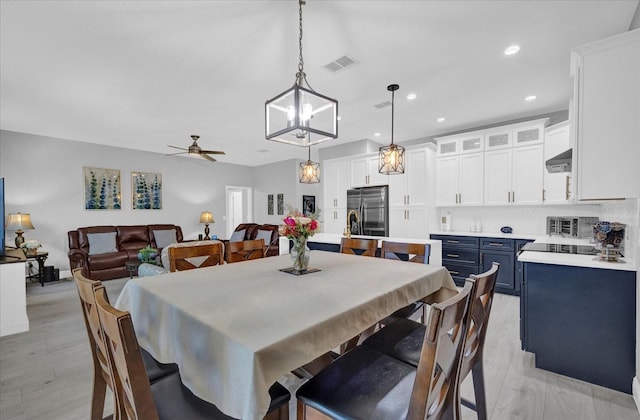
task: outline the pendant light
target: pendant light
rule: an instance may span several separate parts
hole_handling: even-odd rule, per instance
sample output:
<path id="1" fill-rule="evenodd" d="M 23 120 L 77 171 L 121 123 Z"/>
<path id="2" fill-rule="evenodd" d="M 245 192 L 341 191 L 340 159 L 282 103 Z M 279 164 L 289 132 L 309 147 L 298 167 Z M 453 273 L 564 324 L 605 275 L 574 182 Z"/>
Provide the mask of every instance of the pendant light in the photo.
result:
<path id="1" fill-rule="evenodd" d="M 320 143 L 329 140 L 337 138 L 338 134 L 338 105 L 337 101 L 314 91 L 310 86 L 304 72 L 304 63 L 302 51 L 302 5 L 306 4 L 304 0 L 299 0 L 299 62 L 294 85 L 288 90 L 265 102 L 265 139 L 304 147 Z M 312 142 L 307 134 L 312 132 L 318 135 Z"/>
<path id="2" fill-rule="evenodd" d="M 388 146 L 379 147 L 379 173 L 388 175 L 403 174 L 405 170 L 405 148 L 394 144 L 394 102 L 395 91 L 399 89 L 399 84 L 391 84 L 386 89 L 392 93 L 392 108 L 391 131 L 391 144 Z"/>
<path id="3" fill-rule="evenodd" d="M 310 151 L 311 147 L 309 145 L 309 156 L 307 161 L 299 164 L 299 183 L 312 184 L 320 182 L 319 175 L 320 177 L 320 172 L 319 163 L 311 161 L 310 156 Z"/>

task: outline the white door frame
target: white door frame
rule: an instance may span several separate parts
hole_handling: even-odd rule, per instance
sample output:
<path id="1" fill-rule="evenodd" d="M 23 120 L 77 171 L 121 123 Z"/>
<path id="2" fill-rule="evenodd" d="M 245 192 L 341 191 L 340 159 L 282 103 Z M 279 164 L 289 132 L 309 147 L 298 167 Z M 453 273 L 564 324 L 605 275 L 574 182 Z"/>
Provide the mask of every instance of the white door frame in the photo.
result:
<path id="1" fill-rule="evenodd" d="M 253 187 L 237 186 L 225 186 L 226 195 L 225 193 L 226 203 L 226 216 L 225 220 L 226 232 L 226 238 L 230 238 L 231 235 L 238 223 L 234 222 L 232 215 L 233 208 L 232 207 L 232 194 L 241 191 L 243 199 L 242 202 L 242 220 L 240 223 L 246 223 L 253 222 Z"/>

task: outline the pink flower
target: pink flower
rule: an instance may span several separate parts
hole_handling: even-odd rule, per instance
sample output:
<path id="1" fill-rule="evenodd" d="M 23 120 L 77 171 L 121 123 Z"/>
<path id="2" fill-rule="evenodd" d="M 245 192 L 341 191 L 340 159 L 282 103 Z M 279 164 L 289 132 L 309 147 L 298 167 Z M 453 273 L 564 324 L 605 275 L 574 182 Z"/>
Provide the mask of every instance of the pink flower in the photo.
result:
<path id="1" fill-rule="evenodd" d="M 312 230 L 316 230 L 318 226 L 318 224 L 317 220 L 312 220 L 309 227 Z"/>
<path id="2" fill-rule="evenodd" d="M 287 217 L 284 219 L 284 223 L 289 226 L 293 227 L 296 226 L 296 220 L 292 217 Z"/>

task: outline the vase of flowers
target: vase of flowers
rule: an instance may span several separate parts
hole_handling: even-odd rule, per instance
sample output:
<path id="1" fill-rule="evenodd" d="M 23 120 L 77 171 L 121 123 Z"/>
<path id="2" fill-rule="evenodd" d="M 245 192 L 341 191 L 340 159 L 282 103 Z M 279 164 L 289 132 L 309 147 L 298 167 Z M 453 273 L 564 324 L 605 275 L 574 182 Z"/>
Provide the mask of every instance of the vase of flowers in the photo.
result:
<path id="1" fill-rule="evenodd" d="M 38 251 L 37 251 L 42 245 L 40 241 L 33 239 L 32 240 L 28 240 L 22 243 L 20 246 L 23 250 L 26 256 L 36 256 Z"/>
<path id="2" fill-rule="evenodd" d="M 305 217 L 297 209 L 290 211 L 288 216 L 283 219 L 284 223 L 282 227 L 281 234 L 292 240 L 293 244 L 290 251 L 290 255 L 292 260 L 292 266 L 294 270 L 299 273 L 306 271 L 309 265 L 310 255 L 310 250 L 307 245 L 307 241 L 309 237 L 314 235 L 318 228 L 317 214 L 310 214 Z"/>

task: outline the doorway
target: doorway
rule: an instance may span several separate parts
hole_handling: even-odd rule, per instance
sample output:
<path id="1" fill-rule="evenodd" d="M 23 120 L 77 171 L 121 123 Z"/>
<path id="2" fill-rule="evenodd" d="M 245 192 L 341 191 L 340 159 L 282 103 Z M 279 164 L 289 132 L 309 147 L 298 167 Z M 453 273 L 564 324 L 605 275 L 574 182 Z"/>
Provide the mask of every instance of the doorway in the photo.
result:
<path id="1" fill-rule="evenodd" d="M 252 222 L 252 187 L 226 186 L 226 201 L 227 205 L 226 214 L 226 237 L 229 238 L 234 230 L 239 224 L 244 223 Z"/>

